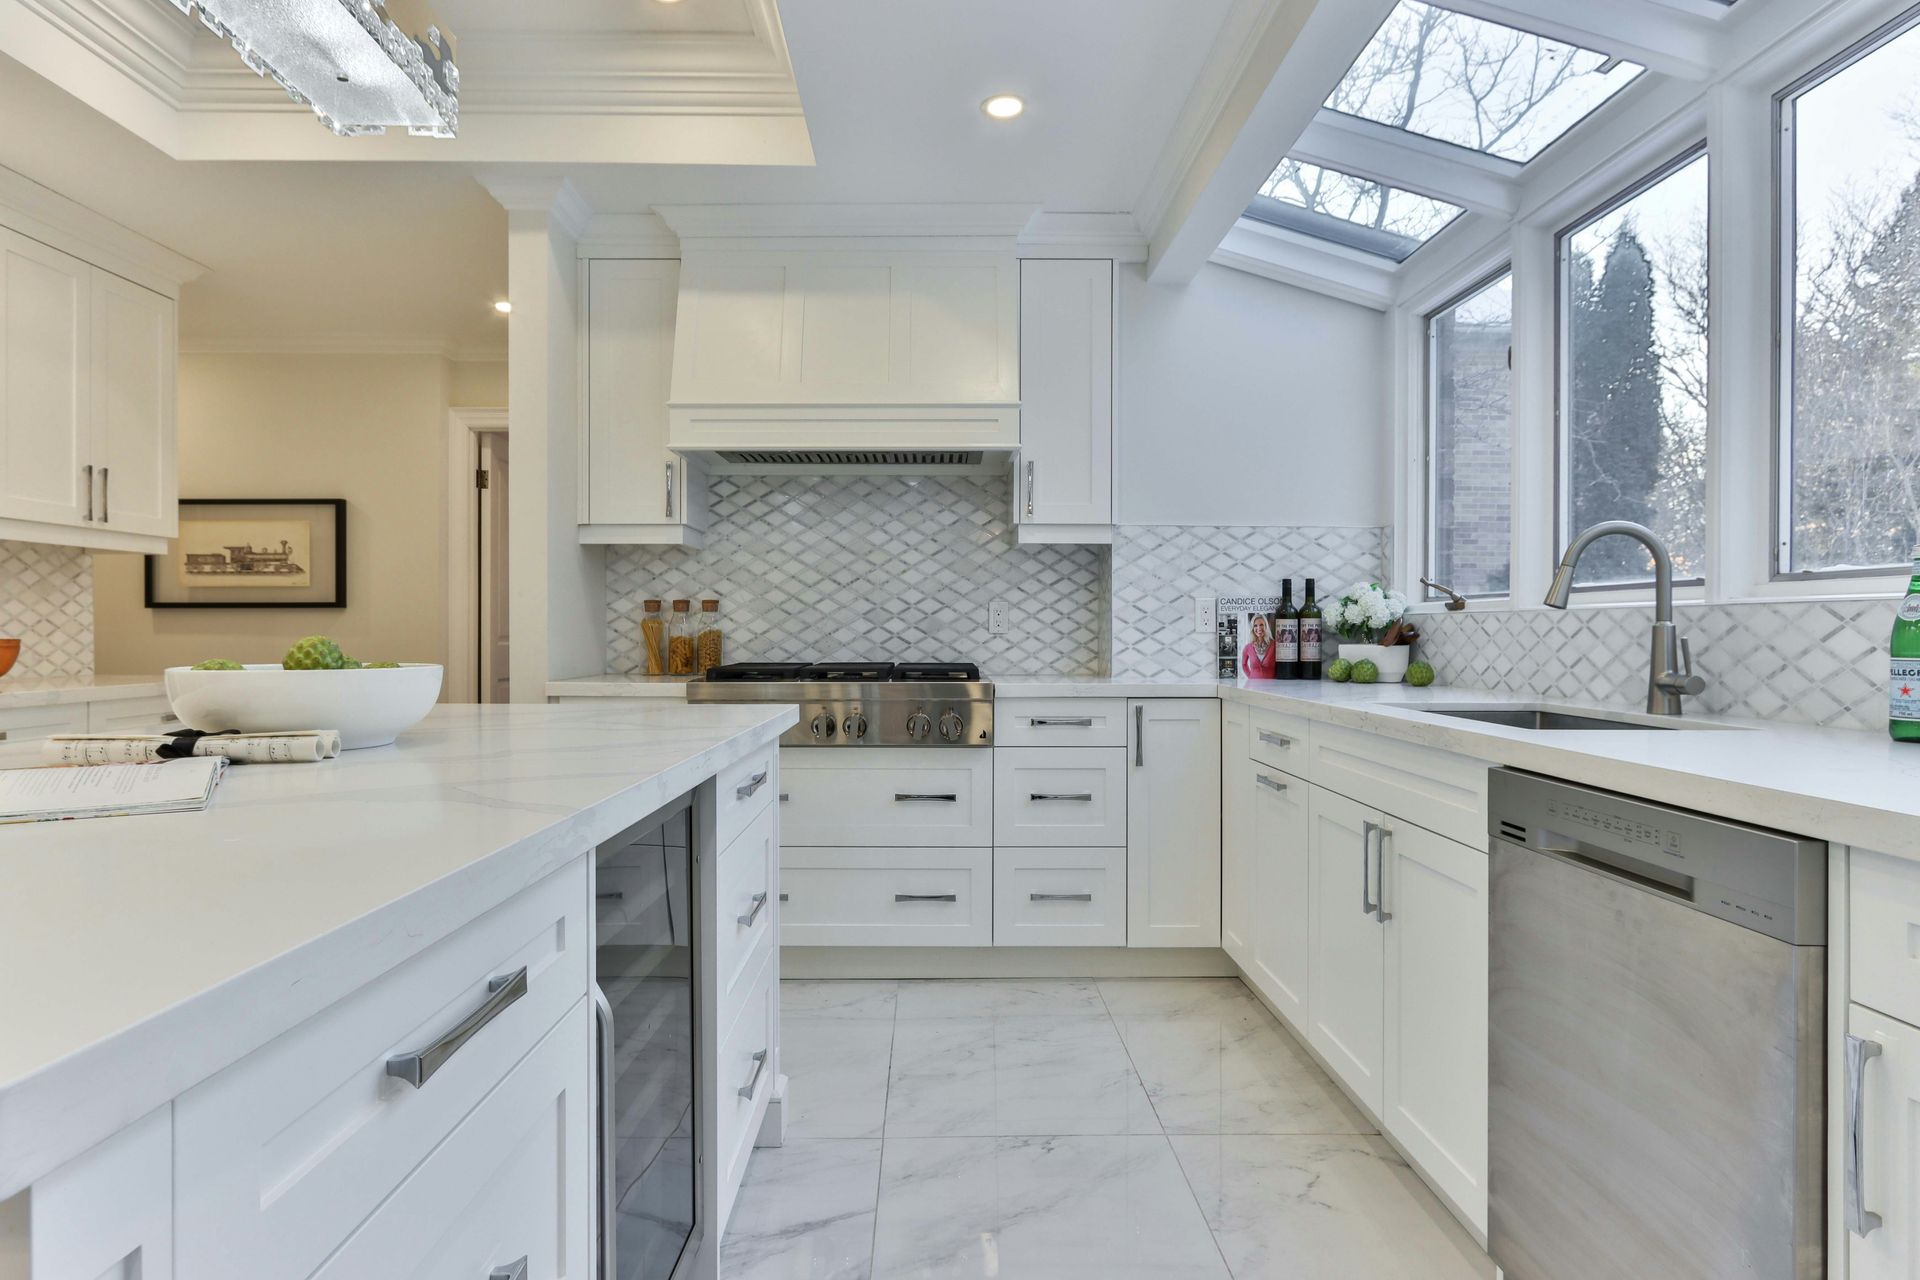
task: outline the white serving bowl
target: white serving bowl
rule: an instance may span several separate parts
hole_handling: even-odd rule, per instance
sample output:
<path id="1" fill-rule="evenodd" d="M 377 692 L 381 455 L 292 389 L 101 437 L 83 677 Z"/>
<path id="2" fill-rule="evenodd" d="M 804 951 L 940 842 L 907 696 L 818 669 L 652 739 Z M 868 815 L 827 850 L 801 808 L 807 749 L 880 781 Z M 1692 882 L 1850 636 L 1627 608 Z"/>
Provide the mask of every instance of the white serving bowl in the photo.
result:
<path id="1" fill-rule="evenodd" d="M 165 669 L 165 687 L 174 713 L 186 727 L 209 732 L 265 732 L 316 729 L 338 730 L 343 750 L 391 744 L 399 732 L 422 720 L 437 703 L 444 670 L 439 664 L 408 664 L 395 668 L 335 670 L 287 670 L 277 664 L 248 664 L 242 671 L 196 670 L 184 666 Z"/>

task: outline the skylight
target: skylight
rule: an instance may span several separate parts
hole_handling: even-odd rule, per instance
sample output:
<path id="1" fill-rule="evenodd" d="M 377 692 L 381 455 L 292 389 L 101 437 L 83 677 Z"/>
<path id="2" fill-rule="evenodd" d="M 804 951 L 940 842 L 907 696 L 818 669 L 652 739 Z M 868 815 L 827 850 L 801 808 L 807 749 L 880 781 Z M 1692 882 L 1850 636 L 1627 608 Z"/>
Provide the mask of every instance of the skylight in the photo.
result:
<path id="1" fill-rule="evenodd" d="M 1273 171 L 1245 212 L 1248 217 L 1401 262 L 1462 213 L 1457 206 L 1357 176 L 1287 158 Z"/>
<path id="2" fill-rule="evenodd" d="M 1625 87 L 1645 69 L 1637 64 L 1415 0 L 1401 0 L 1325 104 L 1331 110 L 1524 164 Z"/>

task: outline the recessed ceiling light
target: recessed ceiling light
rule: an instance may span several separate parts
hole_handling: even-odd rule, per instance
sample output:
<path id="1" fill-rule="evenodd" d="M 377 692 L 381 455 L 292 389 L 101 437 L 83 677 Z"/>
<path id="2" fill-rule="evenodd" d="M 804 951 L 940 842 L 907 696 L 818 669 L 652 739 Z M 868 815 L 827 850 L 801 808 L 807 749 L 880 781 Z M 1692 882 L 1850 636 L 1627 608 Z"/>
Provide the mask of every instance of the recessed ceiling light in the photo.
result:
<path id="1" fill-rule="evenodd" d="M 493 309 L 498 313 L 503 315 L 511 313 L 512 305 L 509 299 L 501 299 L 493 302 Z"/>
<path id="2" fill-rule="evenodd" d="M 1025 108 L 1024 100 L 1017 95 L 1009 94 L 999 94 L 988 98 L 982 104 L 982 110 L 991 118 L 997 120 L 1011 120 L 1022 114 Z"/>

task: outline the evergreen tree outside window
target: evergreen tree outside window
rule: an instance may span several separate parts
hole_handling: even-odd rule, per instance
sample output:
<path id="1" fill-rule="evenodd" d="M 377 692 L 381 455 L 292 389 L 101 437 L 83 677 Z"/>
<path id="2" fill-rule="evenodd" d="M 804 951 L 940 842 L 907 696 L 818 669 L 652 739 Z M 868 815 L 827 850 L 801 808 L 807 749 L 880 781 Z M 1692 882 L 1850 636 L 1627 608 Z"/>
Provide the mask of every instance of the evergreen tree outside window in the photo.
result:
<path id="1" fill-rule="evenodd" d="M 1920 94 L 1920 12 L 1916 12 L 1780 97 L 1783 221 L 1790 235 L 1781 284 L 1784 302 L 1776 569 L 1785 576 L 1903 568 L 1920 533 Z"/>
<path id="2" fill-rule="evenodd" d="M 1623 519 L 1647 525 L 1663 538 L 1674 555 L 1676 580 L 1698 580 L 1704 572 L 1707 331 L 1707 156 L 1702 152 L 1682 161 L 1560 236 L 1560 545 L 1578 531 L 1603 520 Z M 1645 550 L 1622 538 L 1597 542 L 1581 561 L 1578 586 L 1619 585 L 1651 581 L 1652 567 Z"/>
<path id="3" fill-rule="evenodd" d="M 1504 596 L 1510 588 L 1511 530 L 1511 407 L 1512 275 L 1507 271 L 1428 317 L 1428 577 L 1468 596 Z"/>

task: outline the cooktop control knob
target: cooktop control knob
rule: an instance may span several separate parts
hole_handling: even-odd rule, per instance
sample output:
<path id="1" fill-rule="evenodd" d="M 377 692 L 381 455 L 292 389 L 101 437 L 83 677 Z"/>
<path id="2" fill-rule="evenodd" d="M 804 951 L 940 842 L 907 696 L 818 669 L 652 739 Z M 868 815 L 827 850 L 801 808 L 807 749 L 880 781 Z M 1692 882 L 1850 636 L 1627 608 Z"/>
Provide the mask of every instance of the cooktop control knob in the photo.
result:
<path id="1" fill-rule="evenodd" d="M 930 736 L 933 728 L 932 718 L 923 711 L 916 711 L 907 718 L 906 729 L 909 738 L 917 741 L 924 740 Z"/>
<path id="2" fill-rule="evenodd" d="M 964 730 L 964 725 L 959 715 L 951 710 L 947 710 L 941 717 L 939 723 L 939 730 L 942 738 L 948 742 L 958 742 Z"/>
<path id="3" fill-rule="evenodd" d="M 846 739 L 853 740 L 864 738 L 868 730 L 869 724 L 864 714 L 855 711 L 845 719 L 843 729 Z"/>
<path id="4" fill-rule="evenodd" d="M 811 720 L 810 729 L 813 737 L 816 741 L 823 742 L 829 741 L 833 738 L 836 731 L 836 723 L 833 716 L 825 712 L 820 712 Z"/>

